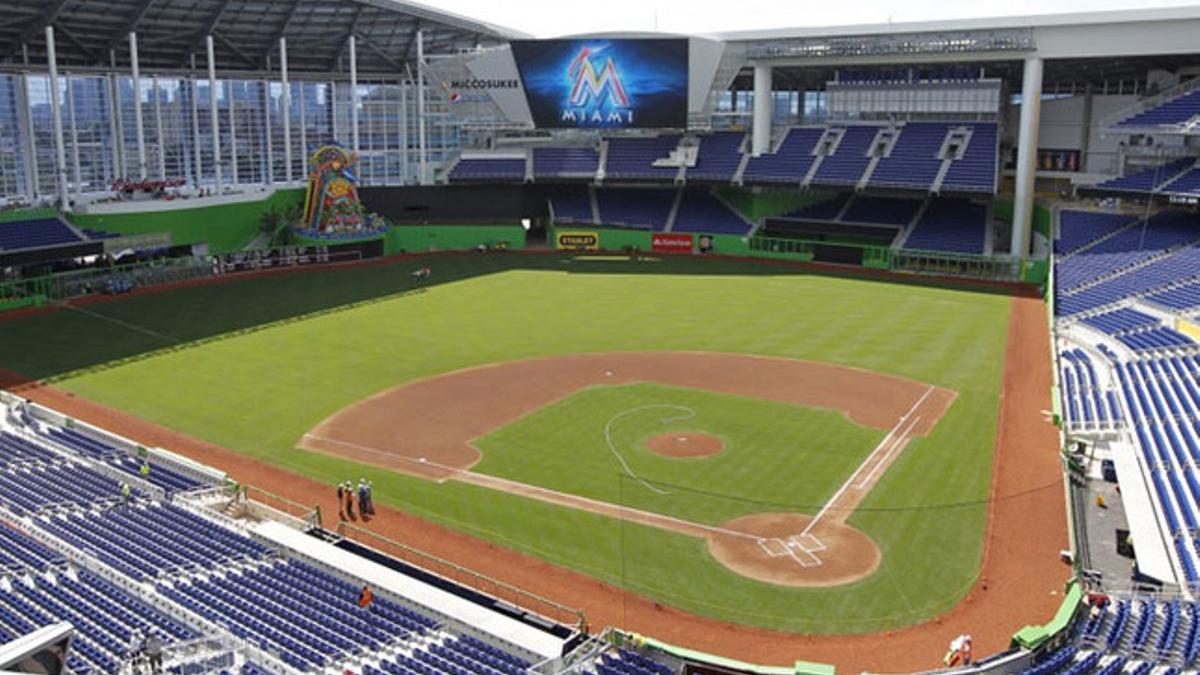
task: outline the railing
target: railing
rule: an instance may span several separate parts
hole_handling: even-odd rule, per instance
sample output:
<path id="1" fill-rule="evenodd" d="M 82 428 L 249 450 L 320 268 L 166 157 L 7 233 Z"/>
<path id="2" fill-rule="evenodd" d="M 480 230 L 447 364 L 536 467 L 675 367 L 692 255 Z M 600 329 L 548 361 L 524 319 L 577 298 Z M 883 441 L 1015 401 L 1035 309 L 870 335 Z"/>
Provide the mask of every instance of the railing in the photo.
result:
<path id="1" fill-rule="evenodd" d="M 62 300 L 102 292 L 110 281 L 119 279 L 131 282 L 133 287 L 155 286 L 211 276 L 211 265 L 204 261 L 193 258 L 182 258 L 84 270 L 55 274 L 48 278 L 49 297 L 54 300 Z"/>
<path id="2" fill-rule="evenodd" d="M 251 502 L 250 507 L 255 508 L 266 508 L 276 513 L 268 516 L 283 522 L 290 521 L 294 527 L 305 531 L 321 527 L 321 514 L 318 506 L 306 505 L 250 485 L 243 485 L 235 498 L 247 502 Z"/>
<path id="3" fill-rule="evenodd" d="M 939 275 L 1005 281 L 1019 281 L 1022 277 L 1022 261 L 1006 256 L 987 256 L 935 251 L 911 250 L 892 250 L 888 247 L 833 241 L 760 237 L 752 237 L 749 243 L 752 256 L 810 261 L 814 260 L 817 246 L 826 246 L 861 249 L 863 267 L 928 275 Z"/>
<path id="4" fill-rule="evenodd" d="M 23 279 L 0 282 L 0 311 L 19 308 L 44 305 L 48 298 L 48 277 L 40 277 L 32 279 Z"/>
<path id="5" fill-rule="evenodd" d="M 464 585 L 506 603 L 538 615 L 553 622 L 569 626 L 582 627 L 586 625 L 583 610 L 564 605 L 545 597 L 491 577 L 353 524 L 340 521 L 336 532 L 345 539 L 375 550 L 431 573 Z"/>
<path id="6" fill-rule="evenodd" d="M 530 667 L 527 672 L 532 674 L 545 675 L 585 675 L 593 671 L 593 665 L 595 661 L 602 653 L 611 649 L 620 636 L 616 629 L 607 628 L 600 634 L 589 638 L 574 648 L 569 654 L 559 657 L 545 660 Z"/>
<path id="7" fill-rule="evenodd" d="M 893 271 L 1007 281 L 1019 281 L 1022 277 L 1022 265 L 1020 260 L 1012 258 L 950 253 L 937 251 L 899 250 L 892 252 L 891 267 Z"/>
<path id="8" fill-rule="evenodd" d="M 1132 105 L 1117 111 L 1100 120 L 1099 128 L 1107 131 L 1134 132 L 1145 129 L 1150 129 L 1162 132 L 1166 125 L 1130 126 L 1116 126 L 1122 121 L 1159 105 L 1167 101 L 1191 92 L 1200 88 L 1200 78 L 1193 78 L 1152 97 L 1144 99 Z"/>

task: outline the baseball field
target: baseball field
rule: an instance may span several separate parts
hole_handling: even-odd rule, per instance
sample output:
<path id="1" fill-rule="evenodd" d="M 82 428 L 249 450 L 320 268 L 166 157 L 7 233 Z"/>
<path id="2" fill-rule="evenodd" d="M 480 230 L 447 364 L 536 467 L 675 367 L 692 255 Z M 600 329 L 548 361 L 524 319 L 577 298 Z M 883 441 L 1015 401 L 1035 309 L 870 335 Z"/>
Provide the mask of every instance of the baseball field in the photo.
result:
<path id="1" fill-rule="evenodd" d="M 813 274 L 782 266 L 686 258 L 634 261 L 532 255 L 462 256 L 423 258 L 435 273 L 431 283 L 419 286 L 410 276 L 412 262 L 270 276 L 143 295 L 18 318 L 0 324 L 0 367 L 328 485 L 364 476 L 374 482 L 376 501 L 701 616 L 757 627 L 816 634 L 877 632 L 921 622 L 951 609 L 977 581 L 982 557 L 1011 299 L 1003 294 Z"/>

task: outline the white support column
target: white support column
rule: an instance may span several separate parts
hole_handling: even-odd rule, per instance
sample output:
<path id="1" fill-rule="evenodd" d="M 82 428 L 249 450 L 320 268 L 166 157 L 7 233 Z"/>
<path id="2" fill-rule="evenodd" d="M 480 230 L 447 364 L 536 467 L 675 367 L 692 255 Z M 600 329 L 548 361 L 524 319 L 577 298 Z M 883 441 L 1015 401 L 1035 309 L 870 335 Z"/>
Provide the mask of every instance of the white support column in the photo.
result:
<path id="1" fill-rule="evenodd" d="M 131 31 L 128 35 L 130 55 L 134 110 L 138 163 L 137 168 L 139 180 L 147 178 L 147 166 L 142 105 L 140 85 L 140 69 L 137 48 L 137 38 L 136 33 Z"/>
<path id="2" fill-rule="evenodd" d="M 32 200 L 40 197 L 41 193 L 36 151 L 30 107 L 28 74 L 18 75 L 18 123 L 20 127 L 20 138 L 25 159 L 24 165 L 27 194 Z"/>
<path id="3" fill-rule="evenodd" d="M 272 131 L 270 109 L 272 100 L 270 91 L 271 85 L 270 81 L 262 81 L 263 90 L 261 100 L 261 104 L 263 108 L 263 143 L 265 159 L 265 165 L 263 173 L 263 183 L 269 185 L 274 181 L 273 164 Z"/>
<path id="4" fill-rule="evenodd" d="M 353 152 L 358 153 L 360 149 L 359 116 L 358 110 L 359 102 L 357 71 L 356 40 L 355 36 L 351 35 L 348 40 L 350 75 L 350 115 L 352 146 Z"/>
<path id="5" fill-rule="evenodd" d="M 212 35 L 207 35 L 206 40 L 207 61 L 210 101 L 210 118 L 212 134 L 211 141 L 215 187 L 216 193 L 220 194 L 222 190 L 221 149 L 219 133 L 218 95 L 216 87 L 216 77 L 214 43 Z"/>
<path id="6" fill-rule="evenodd" d="M 107 80 L 109 94 L 106 104 L 106 111 L 109 118 L 110 134 L 109 139 L 111 144 L 112 176 L 114 180 L 124 178 L 124 174 L 122 126 L 120 121 L 119 92 L 118 82 L 114 67 L 114 73 L 107 76 Z"/>
<path id="7" fill-rule="evenodd" d="M 72 157 L 74 188 L 76 195 L 82 195 L 82 177 L 75 103 L 73 79 L 68 73 L 66 80 L 67 97 L 66 101 L 72 150 Z"/>
<path id="8" fill-rule="evenodd" d="M 409 140 L 408 107 L 408 94 L 409 82 L 402 80 L 400 84 L 400 129 L 401 141 L 400 145 L 401 157 L 401 178 L 402 184 L 408 185 L 410 179 L 409 164 Z"/>
<path id="9" fill-rule="evenodd" d="M 337 101 L 337 82 L 332 80 L 329 84 L 329 96 L 330 128 L 332 137 L 335 142 L 344 142 L 344 140 L 338 138 L 339 132 L 339 119 Z"/>
<path id="10" fill-rule="evenodd" d="M 156 128 L 156 146 L 157 150 L 156 155 L 157 172 L 160 180 L 165 180 L 168 178 L 166 174 L 166 165 L 162 115 L 161 104 L 161 98 L 158 77 L 152 78 L 152 88 L 154 100 L 155 130 Z"/>
<path id="11" fill-rule="evenodd" d="M 753 73 L 754 99 L 752 129 L 752 154 L 756 156 L 769 152 L 771 143 L 772 107 L 772 86 L 773 74 L 771 66 L 760 63 L 755 63 Z"/>
<path id="12" fill-rule="evenodd" d="M 226 97 L 227 96 L 228 119 L 230 128 L 229 148 L 230 164 L 230 171 L 229 184 L 236 187 L 239 183 L 239 174 L 236 131 L 236 120 L 235 116 L 236 110 L 235 101 L 234 84 L 232 79 L 226 81 L 228 86 Z"/>
<path id="13" fill-rule="evenodd" d="M 1016 171 L 1014 207 L 1011 242 L 1011 254 L 1023 260 L 1029 255 L 1031 223 L 1033 210 L 1036 166 L 1040 117 L 1040 105 L 1043 75 L 1043 60 L 1038 57 L 1025 58 L 1018 137 L 1018 151 Z"/>
<path id="14" fill-rule="evenodd" d="M 422 185 L 428 184 L 427 167 L 427 134 L 424 81 L 424 50 L 423 31 L 418 30 L 416 35 L 417 69 L 416 93 L 418 132 L 418 183 Z"/>
<path id="15" fill-rule="evenodd" d="M 298 101 L 300 144 L 302 167 L 300 179 L 304 181 L 308 150 L 307 135 L 306 112 L 306 103 L 304 82 L 301 82 L 298 88 Z"/>
<path id="16" fill-rule="evenodd" d="M 200 133 L 199 128 L 199 101 L 194 52 L 191 56 L 190 92 L 191 104 L 192 136 L 192 148 L 194 171 L 194 186 L 199 190 L 202 185 L 203 164 Z"/>
<path id="17" fill-rule="evenodd" d="M 280 69 L 282 89 L 281 105 L 283 132 L 285 171 L 284 176 L 285 183 L 290 184 L 293 178 L 291 131 L 291 100 L 288 70 L 286 38 L 282 36 L 279 40 L 280 60 Z"/>
<path id="18" fill-rule="evenodd" d="M 65 150 L 61 109 L 53 26 L 45 26 L 45 36 L 48 62 L 51 108 L 55 148 L 55 172 L 57 184 L 57 191 L 61 210 L 67 210 L 69 206 Z"/>

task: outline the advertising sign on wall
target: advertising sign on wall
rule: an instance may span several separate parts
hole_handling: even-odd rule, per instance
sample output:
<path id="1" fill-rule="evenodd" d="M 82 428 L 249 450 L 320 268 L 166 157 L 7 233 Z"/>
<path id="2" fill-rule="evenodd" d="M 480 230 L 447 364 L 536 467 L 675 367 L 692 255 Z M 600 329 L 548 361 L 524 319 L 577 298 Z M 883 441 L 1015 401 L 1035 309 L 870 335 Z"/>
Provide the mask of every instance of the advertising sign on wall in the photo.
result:
<path id="1" fill-rule="evenodd" d="M 546 128 L 684 128 L 687 123 L 688 93 L 688 41 L 684 39 L 569 39 L 565 40 L 513 41 L 511 45 L 535 126 Z"/>
<path id="2" fill-rule="evenodd" d="M 599 237 L 597 232 L 593 231 L 557 231 L 555 235 L 555 248 L 562 250 L 597 250 L 599 247 Z"/>
<path id="3" fill-rule="evenodd" d="M 693 235 L 689 234 L 663 233 L 656 233 L 652 235 L 651 244 L 651 250 L 654 252 L 691 252 L 693 245 Z"/>

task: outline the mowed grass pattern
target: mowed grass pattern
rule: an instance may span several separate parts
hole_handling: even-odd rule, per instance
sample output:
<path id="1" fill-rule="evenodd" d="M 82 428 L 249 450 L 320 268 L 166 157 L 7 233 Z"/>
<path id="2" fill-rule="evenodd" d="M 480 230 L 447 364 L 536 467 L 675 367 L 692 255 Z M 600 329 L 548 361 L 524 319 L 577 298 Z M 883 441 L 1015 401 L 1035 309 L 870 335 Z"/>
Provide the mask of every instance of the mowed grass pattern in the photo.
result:
<path id="1" fill-rule="evenodd" d="M 870 632 L 918 622 L 949 609 L 965 594 L 978 573 L 1009 308 L 1007 296 L 931 287 L 804 274 L 787 268 L 719 260 L 672 259 L 661 263 L 574 263 L 554 256 L 449 256 L 430 260 L 438 285 L 414 291 L 408 272 L 418 263 L 306 273 L 182 290 L 91 306 L 88 314 L 66 311 L 0 324 L 0 367 L 56 382 L 70 391 L 329 483 L 364 476 L 374 481 L 379 501 L 708 616 L 777 629 L 815 633 Z M 960 396 L 929 438 L 914 441 L 851 520 L 880 543 L 885 559 L 877 575 L 837 589 L 784 589 L 743 579 L 711 561 L 700 541 L 452 482 L 439 485 L 296 450 L 297 439 L 319 421 L 358 399 L 403 382 L 469 366 L 543 355 L 623 350 L 692 350 L 758 354 L 832 362 L 891 373 L 957 390 Z"/>
<path id="2" fill-rule="evenodd" d="M 886 434 L 851 423 L 842 413 L 695 389 L 646 383 L 630 385 L 590 387 L 502 428 L 475 442 L 484 455 L 474 471 L 714 526 L 743 515 L 787 509 L 815 514 Z M 702 458 L 668 458 L 648 450 L 645 442 L 655 434 L 700 431 L 721 438 L 725 448 L 719 455 Z"/>

